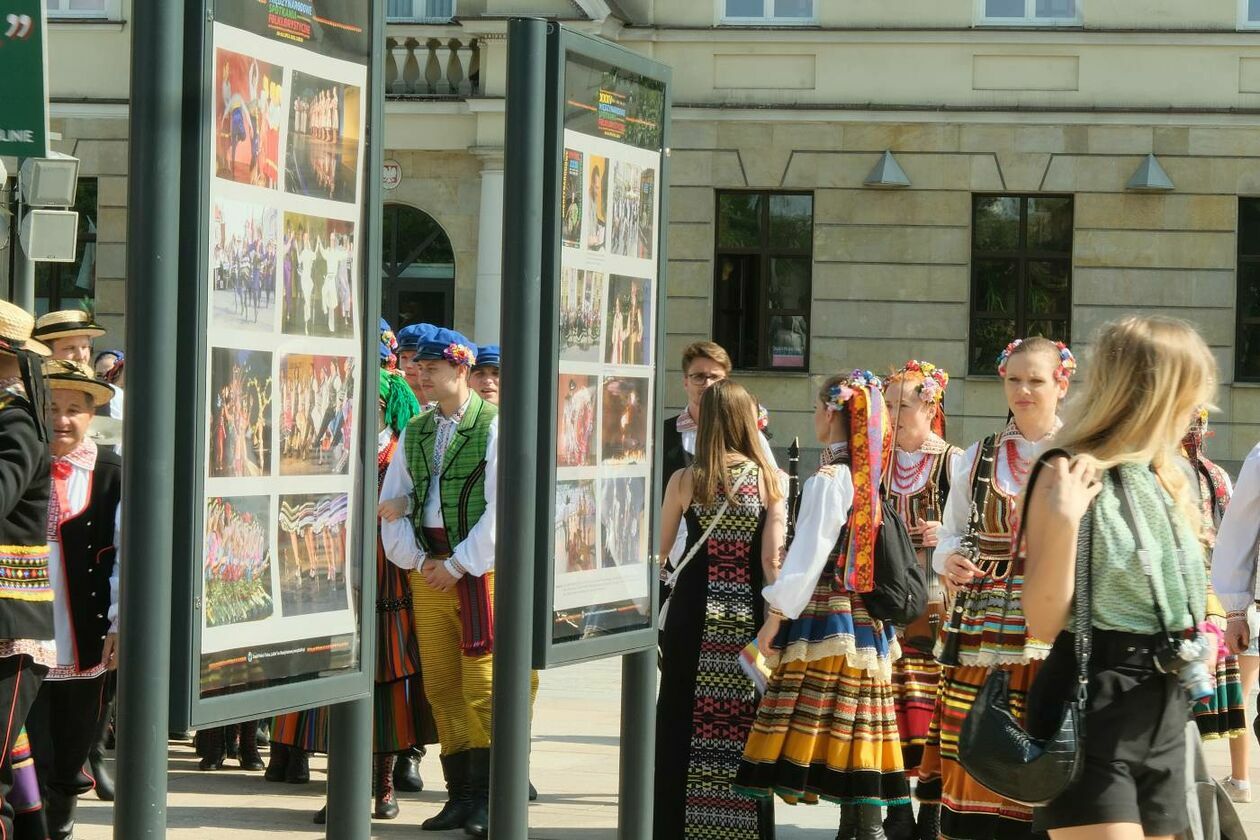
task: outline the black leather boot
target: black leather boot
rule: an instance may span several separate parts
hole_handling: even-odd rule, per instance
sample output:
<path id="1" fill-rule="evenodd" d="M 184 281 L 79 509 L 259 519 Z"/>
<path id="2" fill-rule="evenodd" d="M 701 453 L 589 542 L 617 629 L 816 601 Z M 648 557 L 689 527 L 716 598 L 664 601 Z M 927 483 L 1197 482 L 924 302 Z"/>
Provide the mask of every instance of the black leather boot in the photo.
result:
<path id="1" fill-rule="evenodd" d="M 424 821 L 420 828 L 425 831 L 447 831 L 464 827 L 472 811 L 473 805 L 470 783 L 470 750 L 440 757 L 448 795 L 448 800 L 438 814 Z"/>
<path id="2" fill-rule="evenodd" d="M 940 804 L 920 803 L 918 814 L 916 836 L 917 840 L 939 840 L 940 834 Z"/>
<path id="3" fill-rule="evenodd" d="M 292 746 L 289 751 L 289 758 L 286 770 L 285 781 L 292 784 L 307 784 L 310 780 L 308 755 L 304 749 Z"/>
<path id="4" fill-rule="evenodd" d="M 373 790 L 374 804 L 373 818 L 391 820 L 397 818 L 399 810 L 394 790 L 394 763 L 395 756 L 389 754 L 374 756 Z"/>
<path id="5" fill-rule="evenodd" d="M 841 814 L 838 829 L 836 836 L 836 840 L 856 840 L 858 824 L 858 806 L 850 805 L 841 805 Z"/>
<path id="6" fill-rule="evenodd" d="M 238 745 L 241 726 L 237 724 L 232 724 L 224 728 L 225 753 L 227 758 L 236 759 L 239 754 L 239 749 Z"/>
<path id="7" fill-rule="evenodd" d="M 423 791 L 424 787 L 419 770 L 420 760 L 424 753 L 423 747 L 414 747 L 397 754 L 393 768 L 393 784 L 396 790 L 401 791 L 418 793 Z"/>
<path id="8" fill-rule="evenodd" d="M 888 840 L 916 840 L 917 830 L 913 809 L 910 804 L 889 806 L 883 824 L 884 832 Z"/>
<path id="9" fill-rule="evenodd" d="M 265 766 L 259 751 L 257 743 L 257 724 L 253 720 L 240 724 L 238 759 L 242 769 L 253 771 L 263 770 Z"/>
<path id="10" fill-rule="evenodd" d="M 73 840 L 75 821 L 75 811 L 77 803 L 77 797 L 64 794 L 50 787 L 46 793 L 45 806 L 45 816 L 48 828 L 50 840 Z"/>
<path id="11" fill-rule="evenodd" d="M 216 771 L 222 769 L 225 756 L 225 727 L 214 727 L 209 729 L 198 731 L 196 736 L 197 750 L 202 757 L 198 768 L 203 771 Z"/>
<path id="12" fill-rule="evenodd" d="M 290 747 L 284 744 L 272 743 L 269 749 L 269 759 L 264 778 L 270 782 L 284 782 L 286 778 Z"/>
<path id="13" fill-rule="evenodd" d="M 882 808 L 877 805 L 858 805 L 858 825 L 857 836 L 858 840 L 886 840 L 882 820 Z"/>
<path id="14" fill-rule="evenodd" d="M 479 748 L 471 750 L 470 769 L 470 782 L 473 807 L 464 825 L 466 835 L 478 838 L 487 838 L 489 825 L 490 759 L 490 748 Z"/>
<path id="15" fill-rule="evenodd" d="M 102 709 L 98 721 L 96 734 L 92 745 L 89 750 L 87 766 L 94 781 L 94 789 L 99 800 L 110 802 L 115 801 L 115 788 L 113 779 L 105 760 L 106 741 L 112 715 L 112 704 L 106 704 Z"/>

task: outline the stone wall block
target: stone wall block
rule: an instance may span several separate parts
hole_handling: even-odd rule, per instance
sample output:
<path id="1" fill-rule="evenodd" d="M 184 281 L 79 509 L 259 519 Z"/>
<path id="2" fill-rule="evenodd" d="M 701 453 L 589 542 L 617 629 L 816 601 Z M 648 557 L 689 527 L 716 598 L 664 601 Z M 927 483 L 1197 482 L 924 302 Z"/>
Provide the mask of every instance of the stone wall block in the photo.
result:
<path id="1" fill-rule="evenodd" d="M 1153 153 L 1157 155 L 1184 155 L 1189 153 L 1189 143 L 1190 129 L 1183 127 L 1174 127 L 1160 126 L 1154 128 L 1153 145 Z"/>
<path id="2" fill-rule="evenodd" d="M 126 277 L 126 242 L 108 241 L 101 241 L 98 235 L 98 241 L 96 249 L 96 275 L 98 279 L 98 291 L 101 278 L 115 278 L 120 279 Z"/>
<path id="3" fill-rule="evenodd" d="M 970 282 L 969 266 L 905 265 L 862 263 L 815 263 L 813 278 L 813 295 L 815 302 L 826 300 L 842 301 L 861 300 L 967 302 Z"/>
<path id="4" fill-rule="evenodd" d="M 98 277 L 96 281 L 95 298 L 96 311 L 103 316 L 109 315 L 116 316 L 121 320 L 125 309 L 125 281 L 120 278 L 106 278 Z M 110 341 L 121 343 L 123 334 L 111 330 L 111 334 L 106 338 Z"/>
<path id="5" fill-rule="evenodd" d="M 963 152 L 992 153 L 1002 155 L 1014 152 L 1016 129 L 1012 126 L 990 125 L 982 124 L 978 125 L 964 125 L 960 127 L 959 142 L 959 150 Z"/>
<path id="6" fill-rule="evenodd" d="M 1257 132 L 1250 128 L 1188 127 L 1188 154 L 1198 156 L 1218 156 L 1232 158 L 1260 157 L 1260 137 L 1256 136 Z"/>
<path id="7" fill-rule="evenodd" d="M 970 157 L 970 176 L 969 187 L 972 191 L 981 192 L 1005 192 L 1008 188 L 1005 182 L 996 157 L 988 154 L 981 154 Z"/>
<path id="8" fill-rule="evenodd" d="M 1076 305 L 1136 305 L 1175 308 L 1228 308 L 1234 306 L 1236 290 L 1233 270 L 1195 270 L 1153 271 L 1146 269 L 1119 269 L 1077 267 L 1073 276 L 1073 300 Z"/>
<path id="9" fill-rule="evenodd" d="M 715 207 L 716 199 L 714 190 L 704 186 L 671 186 L 669 193 L 669 212 L 670 222 L 699 223 L 713 223 L 715 219 Z"/>
<path id="10" fill-rule="evenodd" d="M 128 143 L 124 140 L 85 140 L 75 143 L 74 153 L 80 160 L 80 176 L 125 175 L 128 171 Z"/>
<path id="11" fill-rule="evenodd" d="M 1047 153 L 1012 153 L 998 156 L 1002 178 L 1005 184 L 1005 189 L 1012 192 L 1035 192 L 1039 190 L 1051 156 Z"/>
<path id="12" fill-rule="evenodd" d="M 970 257 L 970 237 L 966 228 L 940 228 L 877 226 L 840 226 L 816 225 L 815 230 L 815 262 L 882 262 L 938 264 L 968 264 Z"/>
<path id="13" fill-rule="evenodd" d="M 673 186 L 693 186 L 710 187 L 715 186 L 713 179 L 713 154 L 709 151 L 674 149 L 671 156 L 670 178 Z"/>
<path id="14" fill-rule="evenodd" d="M 1154 135 L 1152 127 L 1106 126 L 1088 126 L 1087 131 L 1087 150 L 1090 154 L 1141 155 L 1152 153 L 1154 148 Z"/>
<path id="15" fill-rule="evenodd" d="M 97 227 L 97 234 L 99 242 L 125 242 L 127 234 L 127 210 L 123 208 L 106 208 L 98 210 Z"/>
<path id="16" fill-rule="evenodd" d="M 52 130 L 60 130 L 64 138 L 76 140 L 127 140 L 129 136 L 129 124 L 127 118 L 101 118 L 67 117 L 52 122 L 60 123 L 60 127 Z"/>
<path id="17" fill-rule="evenodd" d="M 959 304 L 871 301 L 843 301 L 825 300 L 814 302 L 811 313 L 815 338 L 824 335 L 847 338 L 897 339 L 907 342 L 917 342 L 921 340 L 952 340 L 967 335 L 967 306 Z"/>
<path id="18" fill-rule="evenodd" d="M 674 150 L 705 148 L 713 148 L 717 146 L 718 124 L 711 121 L 674 119 L 671 128 L 672 133 L 671 142 Z"/>
<path id="19" fill-rule="evenodd" d="M 677 298 L 702 298 L 707 300 L 712 296 L 713 282 L 713 263 L 706 261 L 675 261 L 669 261 L 667 276 L 668 294 L 671 302 Z"/>
<path id="20" fill-rule="evenodd" d="M 1233 195 L 1199 195 L 1119 193 L 1082 193 L 1076 196 L 1074 208 L 1076 229 L 1111 229 L 1233 232 L 1236 226 L 1237 212 L 1237 201 Z"/>
<path id="21" fill-rule="evenodd" d="M 1074 241 L 1075 265 L 1079 267 L 1138 268 L 1232 269 L 1236 260 L 1236 238 L 1229 233 L 1168 231 L 1160 232 L 1110 230 L 1077 230 Z"/>
<path id="22" fill-rule="evenodd" d="M 969 192 L 924 191 L 914 190 L 882 190 L 866 189 L 820 189 L 815 192 L 815 223 L 828 224 L 895 225 L 942 225 L 957 226 L 966 224 L 971 209 L 971 197 Z"/>
<path id="23" fill-rule="evenodd" d="M 1014 151 L 1021 153 L 1052 153 L 1064 151 L 1066 143 L 1065 128 L 1061 126 L 1047 125 L 1025 125 L 1014 127 Z"/>
<path id="24" fill-rule="evenodd" d="M 815 336 L 811 342 L 811 372 L 824 376 L 836 372 L 850 371 L 857 367 L 883 373 L 895 370 L 909 358 L 929 359 L 951 371 L 962 371 L 965 358 L 965 343 L 957 341 L 923 340 L 908 341 L 904 338 L 887 339 L 875 338 L 840 338 Z"/>
<path id="25" fill-rule="evenodd" d="M 790 124 L 775 124 L 772 133 L 772 143 L 779 148 L 797 150 L 839 150 L 844 148 L 844 125 L 840 123 L 794 123 Z"/>
<path id="26" fill-rule="evenodd" d="M 670 223 L 668 233 L 667 257 L 673 260 L 712 260 L 714 243 L 712 229 L 712 225 L 701 223 Z"/>
<path id="27" fill-rule="evenodd" d="M 843 141 L 846 150 L 875 152 L 907 150 L 939 152 L 957 152 L 960 146 L 960 128 L 957 124 L 939 123 L 899 124 L 853 123 L 845 126 Z"/>

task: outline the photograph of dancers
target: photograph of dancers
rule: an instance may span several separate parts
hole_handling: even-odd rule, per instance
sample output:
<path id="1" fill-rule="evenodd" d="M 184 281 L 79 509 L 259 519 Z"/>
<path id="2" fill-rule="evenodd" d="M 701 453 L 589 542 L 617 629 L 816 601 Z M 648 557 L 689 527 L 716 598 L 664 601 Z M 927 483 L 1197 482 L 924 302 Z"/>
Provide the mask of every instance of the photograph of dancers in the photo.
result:
<path id="1" fill-rule="evenodd" d="M 606 157 L 588 154 L 586 159 L 588 170 L 587 203 L 585 216 L 586 236 L 586 247 L 592 251 L 602 251 L 605 247 L 607 232 L 607 211 L 608 161 Z"/>
<path id="2" fill-rule="evenodd" d="M 270 352 L 214 347 L 211 351 L 210 376 L 211 380 L 210 455 L 210 477 L 238 477 L 268 475 L 271 471 L 272 407 L 272 356 Z"/>
<path id="3" fill-rule="evenodd" d="M 356 255 L 353 223 L 286 211 L 284 218 L 284 229 L 281 241 L 282 308 L 282 330 L 285 334 L 346 338 L 354 336 L 354 262 Z"/>
<path id="4" fill-rule="evenodd" d="M 287 475 L 346 474 L 348 470 L 355 398 L 354 359 L 350 357 L 299 355 L 281 356 L 279 376 L 281 397 L 281 447 L 280 474 Z"/>
<path id="5" fill-rule="evenodd" d="M 344 202 L 355 202 L 359 159 L 361 94 L 360 87 L 334 82 L 294 70 L 290 105 L 285 189 L 289 193 Z"/>
<path id="6" fill-rule="evenodd" d="M 649 280 L 619 275 L 611 275 L 609 285 L 609 303 L 604 333 L 606 346 L 605 361 L 610 364 L 641 365 L 650 364 L 650 351 L 652 336 L 650 313 Z"/>
<path id="7" fill-rule="evenodd" d="M 557 482 L 555 522 L 555 552 L 556 574 L 562 574 L 597 569 L 596 550 L 597 515 L 596 510 L 595 482 L 590 480 Z"/>
<path id="8" fill-rule="evenodd" d="M 645 259 L 651 259 L 653 255 L 656 232 L 654 222 L 656 186 L 656 170 L 650 168 L 643 170 L 639 189 L 640 193 L 638 223 L 638 250 L 637 257 Z"/>
<path id="9" fill-rule="evenodd" d="M 601 354 L 601 330 L 605 276 L 600 272 L 563 268 L 560 292 L 560 356 L 561 360 L 599 362 Z"/>
<path id="10" fill-rule="evenodd" d="M 348 510 L 348 495 L 342 493 L 285 495 L 279 497 L 279 517 L 278 553 L 280 561 L 280 589 L 282 614 L 287 616 L 346 610 L 346 530 Z"/>
<path id="11" fill-rule="evenodd" d="M 634 257 L 639 257 L 639 221 L 641 209 L 641 180 L 643 171 L 640 166 L 622 161 L 615 161 L 613 169 L 613 186 L 610 212 L 612 219 L 611 252 L 616 255 Z"/>
<path id="12" fill-rule="evenodd" d="M 560 467 L 592 466 L 596 464 L 597 447 L 595 433 L 597 406 L 597 376 L 561 373 L 558 382 L 558 404 L 557 411 L 558 425 L 557 462 Z"/>
<path id="13" fill-rule="evenodd" d="M 210 266 L 213 278 L 212 297 L 212 316 L 215 326 L 239 329 L 270 331 L 275 327 L 275 299 L 277 266 L 278 210 L 235 201 L 216 199 L 211 208 L 211 247 Z"/>
<path id="14" fill-rule="evenodd" d="M 564 168 L 562 178 L 562 242 L 567 247 L 579 247 L 581 243 L 583 200 L 583 157 L 582 152 L 566 148 Z"/>
<path id="15" fill-rule="evenodd" d="M 605 379 L 603 384 L 602 445 L 602 462 L 612 464 L 636 464 L 646 462 L 648 379 L 635 377 L 611 377 Z"/>
<path id="16" fill-rule="evenodd" d="M 215 104 L 215 176 L 232 181 L 274 189 L 278 186 L 279 162 L 279 129 L 283 117 L 281 68 L 225 49 L 217 49 L 216 53 Z"/>
<path id="17" fill-rule="evenodd" d="M 644 477 L 606 479 L 602 483 L 601 530 L 602 544 L 601 566 L 605 568 L 641 564 L 647 560 L 648 551 L 645 512 L 646 491 Z"/>
<path id="18" fill-rule="evenodd" d="M 207 499 L 204 537 L 203 578 L 206 627 L 215 627 L 261 620 L 270 616 L 274 609 L 271 593 L 270 517 L 270 498 L 266 496 L 212 497 Z"/>

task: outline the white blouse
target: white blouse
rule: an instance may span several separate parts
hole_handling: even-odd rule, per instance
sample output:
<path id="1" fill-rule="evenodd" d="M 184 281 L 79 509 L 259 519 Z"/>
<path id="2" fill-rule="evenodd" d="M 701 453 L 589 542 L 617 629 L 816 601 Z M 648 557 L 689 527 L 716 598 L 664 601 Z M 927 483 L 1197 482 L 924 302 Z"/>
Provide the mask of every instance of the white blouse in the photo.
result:
<path id="1" fill-rule="evenodd" d="M 847 465 L 835 464 L 824 468 L 805 481 L 793 540 L 776 581 L 763 589 L 763 595 L 767 603 L 789 618 L 796 619 L 807 605 L 849 514 L 854 495 L 851 473 Z"/>
<path id="2" fill-rule="evenodd" d="M 1211 580 L 1213 589 L 1226 611 L 1235 612 L 1246 610 L 1256 599 L 1257 544 L 1260 539 L 1260 443 L 1248 455 L 1240 471 L 1238 481 L 1233 490 L 1233 494 L 1217 533 L 1212 557 Z"/>

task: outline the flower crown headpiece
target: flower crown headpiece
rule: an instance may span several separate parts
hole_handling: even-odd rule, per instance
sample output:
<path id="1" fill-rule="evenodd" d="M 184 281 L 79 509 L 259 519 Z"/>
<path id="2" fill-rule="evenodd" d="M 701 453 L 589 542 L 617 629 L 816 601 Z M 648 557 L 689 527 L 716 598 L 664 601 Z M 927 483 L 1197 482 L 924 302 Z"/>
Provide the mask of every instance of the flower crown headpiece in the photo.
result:
<path id="1" fill-rule="evenodd" d="M 860 388 L 882 389 L 883 385 L 882 380 L 870 371 L 855 369 L 842 381 L 831 386 L 826 406 L 829 411 L 840 411 L 853 396 L 856 390 Z"/>
<path id="2" fill-rule="evenodd" d="M 896 373 L 900 374 L 917 373 L 923 375 L 923 380 L 918 389 L 918 393 L 923 402 L 932 403 L 938 403 L 942 401 L 950 378 L 948 372 L 929 362 L 910 360 Z"/>
<path id="3" fill-rule="evenodd" d="M 448 361 L 457 364 L 472 367 L 475 361 L 475 355 L 471 349 L 465 345 L 457 343 L 451 343 L 443 352 L 443 357 Z"/>
<path id="4" fill-rule="evenodd" d="M 1055 371 L 1055 379 L 1062 381 L 1068 381 L 1077 370 L 1077 360 L 1066 344 L 1062 342 L 1054 342 L 1055 346 L 1058 350 L 1059 356 L 1059 364 Z M 1015 339 L 997 356 L 998 375 L 1005 378 L 1008 361 L 1018 347 L 1024 343 L 1024 339 Z"/>

